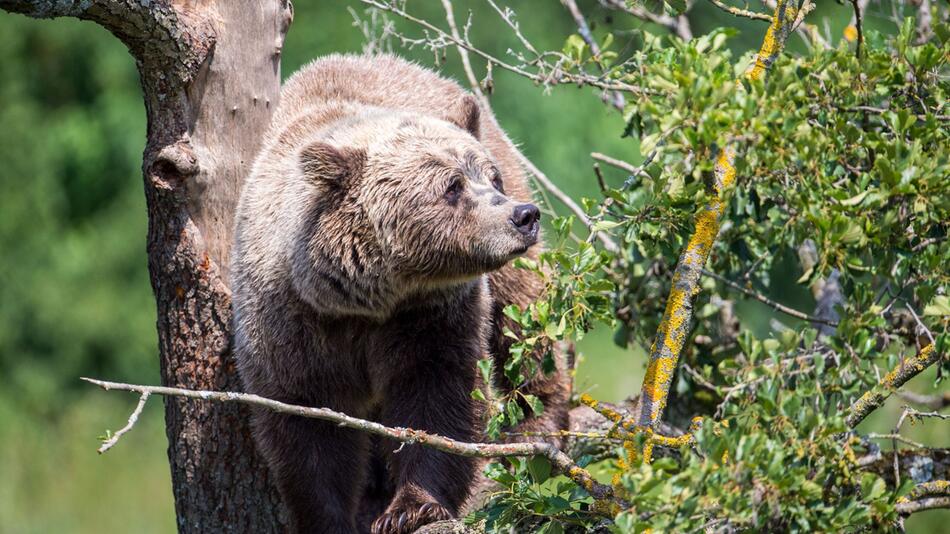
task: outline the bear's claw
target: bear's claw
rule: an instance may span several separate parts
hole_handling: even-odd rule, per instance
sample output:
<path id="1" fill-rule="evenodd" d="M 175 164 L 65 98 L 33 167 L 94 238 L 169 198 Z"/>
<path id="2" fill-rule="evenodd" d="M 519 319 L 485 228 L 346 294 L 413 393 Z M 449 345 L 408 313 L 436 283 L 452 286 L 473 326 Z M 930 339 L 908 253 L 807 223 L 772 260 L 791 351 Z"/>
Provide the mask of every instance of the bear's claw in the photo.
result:
<path id="1" fill-rule="evenodd" d="M 438 521 L 452 519 L 452 514 L 441 505 L 434 502 L 426 502 L 414 510 L 398 509 L 388 511 L 374 521 L 371 528 L 371 534 L 409 534 L 424 525 Z"/>

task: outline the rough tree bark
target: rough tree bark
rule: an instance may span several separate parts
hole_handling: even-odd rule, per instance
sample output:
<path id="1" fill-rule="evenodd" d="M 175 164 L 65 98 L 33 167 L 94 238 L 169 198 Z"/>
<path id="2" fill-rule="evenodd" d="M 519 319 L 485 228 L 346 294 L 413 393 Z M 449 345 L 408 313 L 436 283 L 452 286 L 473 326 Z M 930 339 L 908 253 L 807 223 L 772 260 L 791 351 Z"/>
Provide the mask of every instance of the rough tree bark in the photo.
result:
<path id="1" fill-rule="evenodd" d="M 162 384 L 199 389 L 240 390 L 229 348 L 231 311 L 227 269 L 234 209 L 240 189 L 279 96 L 281 46 L 293 14 L 289 0 L 264 0 L 252 4 L 229 0 L 0 0 L 1 9 L 39 18 L 74 17 L 98 23 L 125 43 L 135 60 L 140 74 L 148 121 L 143 170 L 149 222 L 147 241 L 149 271 L 157 303 Z M 166 399 L 166 428 L 179 532 L 273 532 L 281 530 L 286 520 L 266 469 L 250 441 L 245 410 L 234 406 Z"/>

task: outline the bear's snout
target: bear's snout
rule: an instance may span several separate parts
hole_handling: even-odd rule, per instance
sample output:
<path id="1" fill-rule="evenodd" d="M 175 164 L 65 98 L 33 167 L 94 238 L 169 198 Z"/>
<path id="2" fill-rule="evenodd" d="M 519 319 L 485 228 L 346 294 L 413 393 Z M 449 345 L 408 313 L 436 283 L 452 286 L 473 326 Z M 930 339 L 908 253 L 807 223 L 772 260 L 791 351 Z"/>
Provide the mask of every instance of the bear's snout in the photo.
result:
<path id="1" fill-rule="evenodd" d="M 537 241 L 539 227 L 540 211 L 534 204 L 522 204 L 515 207 L 511 216 L 510 220 L 520 234 L 524 236 L 529 246 Z"/>

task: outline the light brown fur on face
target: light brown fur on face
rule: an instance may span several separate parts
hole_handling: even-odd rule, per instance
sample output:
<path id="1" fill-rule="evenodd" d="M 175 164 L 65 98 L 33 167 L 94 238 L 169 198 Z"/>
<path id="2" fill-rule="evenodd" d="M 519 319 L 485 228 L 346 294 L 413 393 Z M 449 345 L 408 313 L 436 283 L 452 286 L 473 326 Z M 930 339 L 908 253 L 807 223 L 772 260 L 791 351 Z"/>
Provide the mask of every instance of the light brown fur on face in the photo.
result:
<path id="1" fill-rule="evenodd" d="M 518 331 L 500 311 L 509 304 L 524 306 L 538 298 L 543 285 L 532 273 L 510 267 L 512 257 L 538 255 L 537 212 L 514 148 L 491 116 L 455 83 L 394 56 L 333 56 L 311 63 L 289 79 L 239 204 L 232 268 L 235 315 L 235 349 L 246 390 L 286 402 L 327 407 L 394 426 L 418 428 L 464 441 L 478 440 L 482 425 L 470 393 L 478 385 L 475 363 L 489 353 L 501 371 L 511 340 L 501 333 L 505 327 Z M 413 445 L 393 456 L 394 445 L 318 422 L 255 411 L 255 439 L 271 466 L 298 532 L 363 532 L 373 523 L 373 534 L 403 533 L 440 518 L 456 515 L 475 483 L 476 462 Z M 525 421 L 533 431 L 564 428 L 569 390 L 563 365 L 553 375 L 533 377 L 521 390 L 546 402 L 545 416 Z M 383 477 L 370 473 L 371 458 L 384 459 Z M 499 371 L 498 387 L 509 388 Z"/>

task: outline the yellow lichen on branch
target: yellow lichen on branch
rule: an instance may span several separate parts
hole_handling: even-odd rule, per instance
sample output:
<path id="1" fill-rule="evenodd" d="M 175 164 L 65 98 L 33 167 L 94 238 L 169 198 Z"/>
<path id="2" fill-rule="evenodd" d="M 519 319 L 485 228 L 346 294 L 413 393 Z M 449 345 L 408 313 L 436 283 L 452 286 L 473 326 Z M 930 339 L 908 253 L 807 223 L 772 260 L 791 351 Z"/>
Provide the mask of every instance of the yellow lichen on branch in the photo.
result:
<path id="1" fill-rule="evenodd" d="M 671 289 L 660 326 L 650 352 L 650 359 L 643 383 L 635 416 L 637 425 L 644 429 L 654 429 L 665 406 L 680 354 L 688 337 L 693 313 L 693 299 L 699 291 L 701 274 L 719 230 L 721 218 L 725 209 L 724 192 L 735 183 L 736 171 L 734 165 L 735 149 L 727 146 L 720 152 L 715 167 L 715 194 L 696 216 L 694 231 L 690 237 L 674 272 Z M 744 76 L 751 80 L 760 79 L 772 64 L 782 50 L 796 18 L 796 9 L 787 5 L 786 0 L 779 0 L 771 23 L 759 52 Z"/>
<path id="2" fill-rule="evenodd" d="M 753 80 L 761 79 L 781 52 L 797 16 L 797 11 L 795 7 L 787 5 L 787 0 L 780 0 L 777 4 L 775 14 L 763 40 L 760 50 L 745 74 L 748 79 Z"/>
<path id="3" fill-rule="evenodd" d="M 931 343 L 922 348 L 916 356 L 903 359 L 889 372 L 884 376 L 876 386 L 866 392 L 856 401 L 851 405 L 846 422 L 851 429 L 855 427 L 877 408 L 881 406 L 891 393 L 934 363 L 941 357 L 934 349 L 934 345 Z"/>

